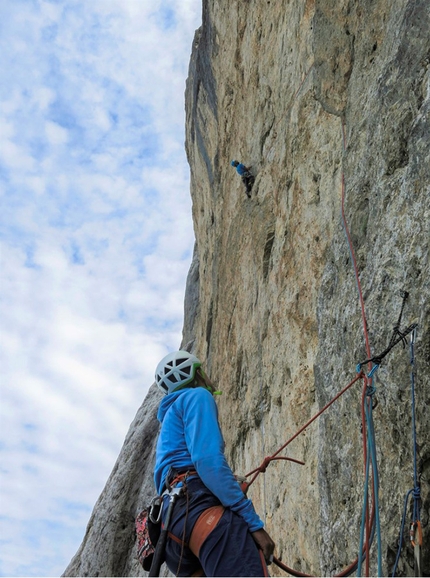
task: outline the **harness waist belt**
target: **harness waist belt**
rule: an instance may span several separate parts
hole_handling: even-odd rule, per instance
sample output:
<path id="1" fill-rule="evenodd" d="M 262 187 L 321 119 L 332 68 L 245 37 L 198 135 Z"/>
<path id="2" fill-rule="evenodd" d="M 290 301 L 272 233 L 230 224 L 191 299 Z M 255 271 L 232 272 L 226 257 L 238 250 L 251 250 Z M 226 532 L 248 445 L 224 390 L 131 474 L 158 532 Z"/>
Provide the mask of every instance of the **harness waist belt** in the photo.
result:
<path id="1" fill-rule="evenodd" d="M 197 472 L 194 470 L 188 470 L 188 471 L 175 475 L 171 482 L 169 482 L 169 487 L 173 487 L 180 482 L 186 481 L 188 478 L 197 476 Z"/>

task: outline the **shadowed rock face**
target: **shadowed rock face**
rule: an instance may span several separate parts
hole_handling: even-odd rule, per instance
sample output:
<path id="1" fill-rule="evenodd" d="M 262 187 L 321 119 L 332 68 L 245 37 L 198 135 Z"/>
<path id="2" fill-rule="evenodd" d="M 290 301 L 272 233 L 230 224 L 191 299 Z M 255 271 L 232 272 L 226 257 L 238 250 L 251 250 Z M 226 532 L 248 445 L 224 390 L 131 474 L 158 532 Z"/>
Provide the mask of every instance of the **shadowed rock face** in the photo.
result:
<path id="1" fill-rule="evenodd" d="M 195 34 L 186 93 L 187 131 L 186 148 L 190 167 L 196 247 L 186 289 L 183 345 L 200 357 L 223 394 L 217 401 L 229 460 L 236 473 L 248 473 L 276 450 L 355 376 L 355 365 L 367 357 L 357 285 L 341 217 L 342 178 L 344 182 L 344 212 L 359 273 L 372 355 L 385 350 L 400 313 L 402 289 L 409 292 L 401 326 L 419 322 L 416 346 L 416 418 L 424 536 L 428 535 L 430 456 L 428 417 L 430 401 L 430 272 L 429 268 L 430 188 L 429 3 L 425 0 L 376 0 L 357 3 L 346 0 L 307 0 L 251 2 L 203 1 L 203 25 Z M 304 461 L 306 466 L 274 461 L 248 492 L 276 542 L 276 556 L 302 572 L 325 576 L 339 571 L 357 556 L 363 491 L 363 461 L 360 406 L 362 384 L 361 380 L 288 447 L 288 455 Z M 135 559 L 134 516 L 153 496 L 152 475 L 159 395 L 152 387 L 129 431 L 117 463 L 95 507 L 81 547 L 64 573 L 68 576 L 144 576 Z M 413 486 L 409 351 L 398 344 L 384 360 L 377 373 L 374 416 L 379 466 L 383 573 L 390 574 L 396 553 L 404 494 Z M 256 178 L 251 200 L 246 197 L 243 185 L 229 161 L 236 158 L 251 166 Z M 398 574 L 413 575 L 412 552 L 404 547 Z M 428 548 L 424 558 L 424 573 L 430 573 Z M 376 555 L 372 554 L 371 573 L 376 576 Z M 272 575 L 283 574 L 272 566 Z"/>

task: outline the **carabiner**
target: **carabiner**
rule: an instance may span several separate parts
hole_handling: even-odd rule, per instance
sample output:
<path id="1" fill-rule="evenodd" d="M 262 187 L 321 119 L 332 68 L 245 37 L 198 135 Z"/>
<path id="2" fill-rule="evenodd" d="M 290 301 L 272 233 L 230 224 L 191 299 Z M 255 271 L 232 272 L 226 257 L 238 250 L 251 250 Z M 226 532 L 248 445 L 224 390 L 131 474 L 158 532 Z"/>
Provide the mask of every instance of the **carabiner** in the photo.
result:
<path id="1" fill-rule="evenodd" d="M 162 500 L 160 496 L 155 496 L 152 500 L 149 509 L 149 519 L 155 524 L 159 524 L 161 520 L 163 507 L 162 509 Z M 156 516 L 155 514 L 155 513 L 158 507 L 158 512 Z"/>

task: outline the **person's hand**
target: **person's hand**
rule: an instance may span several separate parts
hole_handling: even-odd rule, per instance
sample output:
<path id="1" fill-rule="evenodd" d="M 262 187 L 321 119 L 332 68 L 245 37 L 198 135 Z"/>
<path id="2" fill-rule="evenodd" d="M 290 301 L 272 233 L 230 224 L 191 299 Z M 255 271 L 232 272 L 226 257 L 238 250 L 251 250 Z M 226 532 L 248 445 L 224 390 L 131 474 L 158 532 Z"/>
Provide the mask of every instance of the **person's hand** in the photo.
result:
<path id="1" fill-rule="evenodd" d="M 273 553 L 275 548 L 275 544 L 266 531 L 263 528 L 251 533 L 252 536 L 257 545 L 262 551 L 267 564 L 270 564 L 273 560 Z"/>

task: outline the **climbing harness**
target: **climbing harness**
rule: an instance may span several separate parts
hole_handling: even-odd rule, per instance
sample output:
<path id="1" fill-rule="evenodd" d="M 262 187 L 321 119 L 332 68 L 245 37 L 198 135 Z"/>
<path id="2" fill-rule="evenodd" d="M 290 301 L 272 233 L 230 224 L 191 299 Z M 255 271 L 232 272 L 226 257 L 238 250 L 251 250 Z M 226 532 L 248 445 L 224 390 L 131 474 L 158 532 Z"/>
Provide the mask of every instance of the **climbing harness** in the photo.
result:
<path id="1" fill-rule="evenodd" d="M 195 470 L 188 470 L 184 472 L 180 473 L 172 468 L 170 468 L 164 482 L 168 492 L 174 488 L 180 483 L 184 483 L 193 477 L 198 475 Z"/>
<path id="2" fill-rule="evenodd" d="M 200 549 L 205 540 L 213 530 L 220 520 L 225 510 L 224 506 L 216 505 L 207 509 L 200 515 L 195 524 L 192 531 L 189 542 L 189 547 L 195 556 L 199 557 Z"/>
<path id="3" fill-rule="evenodd" d="M 166 489 L 161 496 L 156 496 L 152 501 L 148 511 L 141 512 L 136 520 L 136 528 L 140 528 L 137 521 L 144 517 L 146 526 L 145 531 L 148 535 L 148 539 L 142 541 L 143 533 L 138 534 L 141 545 L 138 549 L 138 558 L 145 570 L 149 572 L 148 576 L 159 576 L 161 566 L 165 560 L 167 537 L 181 545 L 181 552 L 178 569 L 176 573 L 178 576 L 181 565 L 183 550 L 186 545 L 197 558 L 203 543 L 219 522 L 225 510 L 221 504 L 207 508 L 196 520 L 188 543 L 185 542 L 185 534 L 186 522 L 184 526 L 184 534 L 181 539 L 170 532 L 169 528 L 175 504 L 179 497 L 187 495 L 186 518 L 188 514 L 188 504 L 187 481 L 198 477 L 197 472 L 193 470 L 179 473 L 170 467 L 164 483 Z M 163 508 L 163 499 L 167 494 L 169 497 L 164 523 L 161 523 Z M 147 520 L 151 521 L 158 529 L 158 534 L 154 533 Z M 149 529 L 151 529 L 152 540 L 149 539 Z"/>

